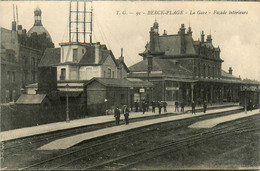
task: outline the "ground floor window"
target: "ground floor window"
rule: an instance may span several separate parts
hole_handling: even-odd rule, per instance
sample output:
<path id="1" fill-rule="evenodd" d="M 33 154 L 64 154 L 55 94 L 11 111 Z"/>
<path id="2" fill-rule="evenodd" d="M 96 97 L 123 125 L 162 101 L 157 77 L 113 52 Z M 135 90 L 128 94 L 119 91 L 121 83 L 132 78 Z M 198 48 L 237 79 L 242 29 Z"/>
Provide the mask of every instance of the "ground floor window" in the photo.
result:
<path id="1" fill-rule="evenodd" d="M 140 94 L 139 93 L 135 93 L 134 96 L 134 102 L 136 102 L 136 101 L 140 102 Z"/>
<path id="2" fill-rule="evenodd" d="M 4 101 L 9 102 L 10 100 L 10 94 L 9 90 L 6 90 L 6 100 Z"/>

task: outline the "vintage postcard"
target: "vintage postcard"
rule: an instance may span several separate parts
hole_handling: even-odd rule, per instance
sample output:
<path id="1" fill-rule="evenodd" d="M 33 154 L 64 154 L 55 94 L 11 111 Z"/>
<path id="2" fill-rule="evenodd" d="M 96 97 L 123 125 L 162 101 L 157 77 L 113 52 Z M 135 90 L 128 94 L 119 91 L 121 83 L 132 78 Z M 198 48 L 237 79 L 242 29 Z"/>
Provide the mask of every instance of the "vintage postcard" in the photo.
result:
<path id="1" fill-rule="evenodd" d="M 154 170 L 195 170 L 222 169 L 233 170 L 246 169 L 255 170 L 260 169 L 259 115 L 260 91 L 260 3 L 255 1 L 129 1 L 4 1 L 0 1 L 1 52 L 1 170 Z"/>

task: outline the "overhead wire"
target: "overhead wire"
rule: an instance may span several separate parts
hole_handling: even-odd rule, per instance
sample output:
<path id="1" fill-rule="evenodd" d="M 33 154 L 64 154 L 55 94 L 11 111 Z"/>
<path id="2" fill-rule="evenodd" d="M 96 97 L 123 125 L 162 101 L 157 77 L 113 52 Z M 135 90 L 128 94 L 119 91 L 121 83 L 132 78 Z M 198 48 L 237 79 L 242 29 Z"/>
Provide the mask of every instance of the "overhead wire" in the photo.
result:
<path id="1" fill-rule="evenodd" d="M 105 24 L 103 25 L 106 26 L 107 29 L 105 30 L 108 30 L 109 34 L 110 33 L 112 40 L 114 38 L 121 48 L 123 48 L 123 45 L 122 44 L 117 37 L 118 36 L 114 36 L 112 32 L 110 30 L 112 29 L 108 29 L 110 28 Z M 129 56 L 126 50 L 124 48 L 124 53 L 127 55 L 125 55 L 128 59 L 129 57 Z"/>

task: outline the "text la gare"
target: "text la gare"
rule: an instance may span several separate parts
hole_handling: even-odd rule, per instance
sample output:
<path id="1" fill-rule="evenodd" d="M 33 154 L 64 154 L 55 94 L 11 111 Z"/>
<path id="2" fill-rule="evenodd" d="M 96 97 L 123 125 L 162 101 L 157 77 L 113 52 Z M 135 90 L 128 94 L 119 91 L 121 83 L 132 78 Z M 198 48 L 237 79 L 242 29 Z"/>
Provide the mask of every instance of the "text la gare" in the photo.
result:
<path id="1" fill-rule="evenodd" d="M 199 10 L 196 12 L 192 10 L 191 9 L 189 14 L 192 15 L 197 15 L 195 14 L 200 15 L 205 15 L 209 13 L 207 11 L 203 11 Z"/>

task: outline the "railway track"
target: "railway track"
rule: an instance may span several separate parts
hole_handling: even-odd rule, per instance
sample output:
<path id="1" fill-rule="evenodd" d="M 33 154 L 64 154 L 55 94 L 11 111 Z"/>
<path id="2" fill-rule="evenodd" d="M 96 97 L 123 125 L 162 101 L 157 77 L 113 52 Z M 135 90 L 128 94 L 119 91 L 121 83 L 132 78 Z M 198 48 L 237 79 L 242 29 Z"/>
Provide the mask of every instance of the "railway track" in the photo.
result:
<path id="1" fill-rule="evenodd" d="M 69 136 L 86 132 L 95 130 L 106 127 L 114 126 L 114 122 L 110 122 L 102 125 L 100 124 L 86 127 L 82 127 L 74 129 L 67 130 L 63 132 L 61 131 L 55 132 L 57 133 L 52 133 L 45 135 L 38 136 L 27 138 L 21 141 L 17 140 L 16 139 L 17 143 L 12 143 L 12 139 L 10 144 L 9 141 L 3 142 L 1 142 L 1 151 L 4 151 L 4 154 L 6 159 L 13 156 L 14 154 L 28 150 L 34 149 L 38 147 L 51 141 Z M 136 121 L 145 120 L 149 118 L 139 118 L 137 119 L 133 119 L 130 121 Z M 241 110 L 234 110 L 232 111 L 224 113 L 227 114 L 232 114 L 237 112 Z M 213 115 L 220 114 L 221 113 L 217 113 Z M 157 118 L 159 117 L 154 117 Z"/>
<path id="2" fill-rule="evenodd" d="M 78 149 L 46 160 L 38 162 L 20 169 L 19 170 L 33 169 L 34 170 L 40 169 L 55 170 L 64 169 L 68 169 L 70 165 L 74 165 L 73 163 L 89 158 L 93 157 L 100 153 L 110 150 L 121 144 L 121 145 L 129 142 L 127 137 L 143 134 L 144 138 L 147 134 L 145 133 L 151 132 L 158 131 L 158 127 L 151 129 L 144 129 L 134 133 L 129 132 L 129 134 L 125 134 L 125 136 L 112 139 L 97 144 L 86 146 L 83 148 Z M 224 131 L 230 127 L 239 126 L 238 128 L 235 128 L 231 131 L 243 131 L 250 128 L 246 127 L 250 121 L 244 121 L 244 122 L 229 124 L 231 125 L 221 128 L 215 129 L 201 133 L 182 139 L 168 143 L 164 144 L 153 149 L 144 149 L 139 152 L 133 153 L 130 155 L 125 155 L 121 157 L 112 159 L 113 160 L 108 160 L 102 163 L 97 165 L 93 164 L 92 166 L 82 167 L 85 169 L 103 169 L 114 168 L 113 163 L 119 163 L 120 166 L 115 167 L 122 170 L 122 167 L 128 167 L 129 164 L 126 164 L 120 160 L 124 160 L 129 161 L 129 158 L 140 158 L 136 161 L 130 162 L 130 166 L 141 159 L 145 159 L 145 157 L 140 157 L 142 153 L 155 153 L 153 154 L 148 154 L 148 156 L 153 156 L 156 154 L 161 154 L 158 152 L 153 152 L 159 150 L 165 151 L 164 148 L 174 146 L 174 150 L 182 147 L 188 144 L 199 141 L 199 142 L 211 136 L 218 136 L 222 134 L 221 131 Z M 163 124 L 160 124 L 159 130 L 165 132 L 167 129 L 168 131 L 173 129 L 172 125 L 167 126 L 163 126 Z M 58 166 L 57 163 L 64 163 Z M 72 158 L 69 156 L 73 156 Z M 106 147 L 103 146 L 106 145 Z"/>
<path id="3" fill-rule="evenodd" d="M 203 142 L 205 140 L 209 138 L 236 133 L 238 132 L 240 133 L 252 131 L 260 130 L 260 128 L 246 127 L 239 127 L 241 128 L 237 128 L 230 130 L 226 131 L 220 130 L 217 131 L 215 130 L 211 132 L 207 132 L 206 136 L 205 133 L 201 134 L 197 134 L 192 136 L 168 143 L 166 143 L 155 148 L 149 149 L 147 149 L 127 155 L 116 158 L 96 165 L 84 168 L 81 170 L 112 170 L 110 169 L 117 170 L 128 169 L 132 166 L 139 163 L 159 156 L 170 152 L 174 152 L 180 150 L 185 147 L 190 146 L 196 145 Z"/>
<path id="4" fill-rule="evenodd" d="M 67 137 L 73 135 L 92 131 L 104 128 L 105 127 L 110 127 L 114 126 L 114 121 L 111 121 L 111 122 L 100 124 L 88 126 L 85 126 L 73 129 L 63 131 L 58 131 L 54 133 L 49 133 L 45 135 L 41 135 L 32 137 L 26 138 L 23 140 L 13 140 L 1 142 L 1 151 L 5 151 L 5 158 L 9 158 L 10 157 L 18 152 L 26 151 L 27 150 L 34 149 L 42 145 L 57 139 Z M 152 117 L 157 118 L 159 117 L 153 116 L 145 118 L 134 118 L 130 121 L 134 122 L 142 120 L 150 119 Z M 18 141 L 16 142 L 11 142 L 13 141 Z M 168 116 L 164 116 L 162 117 L 166 117 Z"/>

